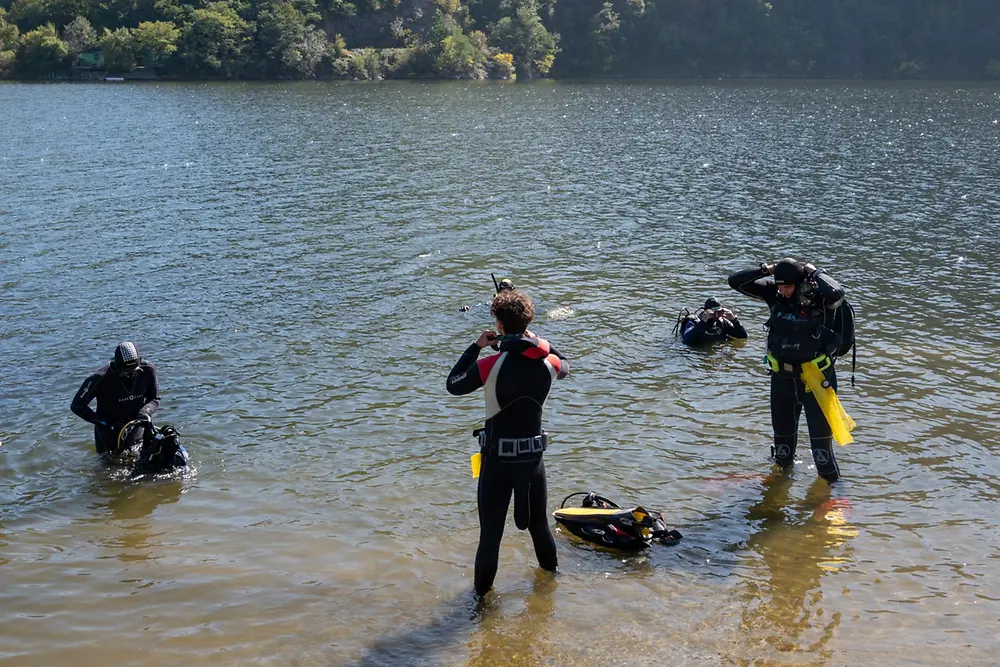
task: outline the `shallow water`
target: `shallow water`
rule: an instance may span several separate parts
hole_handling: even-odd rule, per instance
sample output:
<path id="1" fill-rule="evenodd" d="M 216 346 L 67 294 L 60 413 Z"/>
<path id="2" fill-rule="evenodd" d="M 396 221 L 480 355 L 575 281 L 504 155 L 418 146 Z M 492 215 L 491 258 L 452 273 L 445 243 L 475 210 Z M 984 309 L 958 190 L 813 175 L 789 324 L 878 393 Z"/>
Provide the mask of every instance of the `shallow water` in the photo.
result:
<path id="1" fill-rule="evenodd" d="M 990 664 L 995 661 L 1000 604 L 996 503 L 1000 496 L 1000 432 L 992 413 L 1000 400 L 997 257 L 1000 252 L 1000 88 L 959 84 L 458 84 L 0 85 L 0 280 L 5 298 L 0 337 L 0 662 L 15 665 L 331 665 Z M 554 389 L 546 408 L 550 505 L 581 489 L 661 510 L 685 538 L 631 558 L 599 551 L 559 532 L 560 575 L 537 573 L 529 540 L 509 523 L 495 593 L 478 605 L 470 593 L 477 529 L 470 432 L 482 418 L 482 397 L 450 397 L 443 379 L 462 350 L 488 325 L 489 273 L 513 277 L 538 303 L 537 330 L 572 358 L 573 374 Z M 792 475 L 770 475 L 767 382 L 761 363 L 765 309 L 725 288 L 728 272 L 790 254 L 825 267 L 845 284 L 859 315 L 857 385 L 841 360 L 841 398 L 858 425 L 855 444 L 836 450 L 845 479 L 831 488 L 816 479 L 806 447 Z M 123 338 L 134 339 L 159 370 L 164 401 L 156 419 L 179 426 L 196 468 L 184 478 L 131 484 L 96 464 L 89 427 L 67 410 L 75 390 Z M 670 334 L 677 311 L 714 295 L 738 310 L 751 340 L 706 350 L 686 350 Z"/>

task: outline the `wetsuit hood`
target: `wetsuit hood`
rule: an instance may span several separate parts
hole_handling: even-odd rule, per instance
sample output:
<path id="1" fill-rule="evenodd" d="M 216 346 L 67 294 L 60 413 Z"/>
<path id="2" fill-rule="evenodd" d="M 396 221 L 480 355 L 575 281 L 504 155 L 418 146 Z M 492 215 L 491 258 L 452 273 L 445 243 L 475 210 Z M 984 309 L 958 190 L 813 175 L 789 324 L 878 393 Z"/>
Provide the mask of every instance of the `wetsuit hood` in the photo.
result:
<path id="1" fill-rule="evenodd" d="M 774 281 L 776 285 L 797 285 L 801 283 L 805 276 L 805 271 L 800 263 L 790 258 L 786 258 L 776 263 L 774 267 Z"/>
<path id="2" fill-rule="evenodd" d="M 130 341 L 123 341 L 115 347 L 113 362 L 110 363 L 112 369 L 117 373 L 121 373 L 127 371 L 137 371 L 141 362 L 141 358 L 137 349 L 134 343 Z"/>

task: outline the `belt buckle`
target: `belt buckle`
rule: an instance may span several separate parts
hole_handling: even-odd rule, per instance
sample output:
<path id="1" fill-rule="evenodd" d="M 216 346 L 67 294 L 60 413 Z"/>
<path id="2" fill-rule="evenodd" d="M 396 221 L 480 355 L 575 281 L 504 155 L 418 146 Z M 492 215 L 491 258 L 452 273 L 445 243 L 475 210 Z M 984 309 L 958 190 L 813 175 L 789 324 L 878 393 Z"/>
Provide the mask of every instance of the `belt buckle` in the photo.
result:
<path id="1" fill-rule="evenodd" d="M 533 438 L 521 438 L 516 440 L 517 446 L 517 455 L 525 454 L 529 454 L 534 451 L 533 446 Z"/>
<path id="2" fill-rule="evenodd" d="M 819 371 L 824 371 L 832 365 L 832 361 L 829 356 L 824 354 L 817 358 L 812 361 Z"/>
<path id="3" fill-rule="evenodd" d="M 511 458 L 516 457 L 517 453 L 517 442 L 515 439 L 507 438 L 500 438 L 498 441 L 498 457 Z"/>

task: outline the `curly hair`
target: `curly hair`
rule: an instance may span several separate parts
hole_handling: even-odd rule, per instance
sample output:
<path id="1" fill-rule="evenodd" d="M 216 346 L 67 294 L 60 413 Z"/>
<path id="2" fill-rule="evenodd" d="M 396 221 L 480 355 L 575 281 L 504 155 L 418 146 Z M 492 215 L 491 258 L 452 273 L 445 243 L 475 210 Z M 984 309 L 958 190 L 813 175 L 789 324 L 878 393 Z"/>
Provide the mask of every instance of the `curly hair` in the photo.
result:
<path id="1" fill-rule="evenodd" d="M 492 301 L 490 310 L 492 315 L 501 323 L 505 334 L 516 334 L 523 333 L 534 318 L 535 312 L 534 305 L 528 296 L 522 291 L 514 289 L 500 291 Z"/>

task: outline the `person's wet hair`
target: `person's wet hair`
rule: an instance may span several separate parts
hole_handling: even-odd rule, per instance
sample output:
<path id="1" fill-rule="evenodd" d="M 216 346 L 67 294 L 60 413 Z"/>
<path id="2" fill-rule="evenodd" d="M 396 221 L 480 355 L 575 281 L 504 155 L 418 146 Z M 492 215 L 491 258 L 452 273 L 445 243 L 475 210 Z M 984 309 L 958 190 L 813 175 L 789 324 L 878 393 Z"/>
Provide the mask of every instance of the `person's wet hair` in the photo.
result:
<path id="1" fill-rule="evenodd" d="M 502 324 L 505 334 L 519 334 L 524 332 L 532 321 L 535 313 L 534 305 L 528 296 L 518 289 L 500 291 L 494 298 L 491 304 L 491 314 Z"/>

